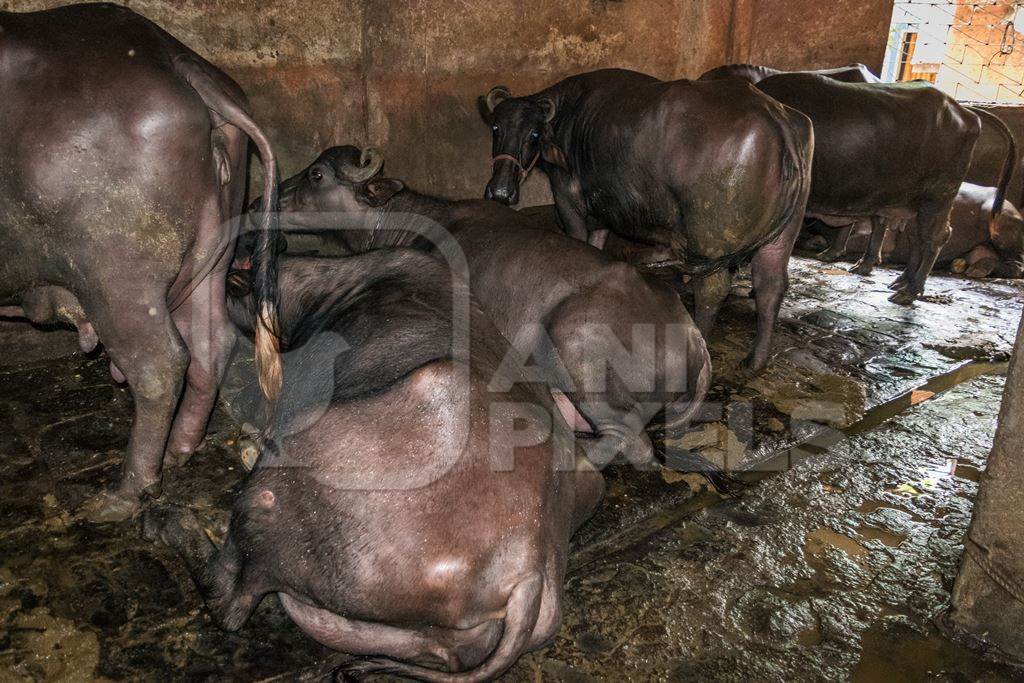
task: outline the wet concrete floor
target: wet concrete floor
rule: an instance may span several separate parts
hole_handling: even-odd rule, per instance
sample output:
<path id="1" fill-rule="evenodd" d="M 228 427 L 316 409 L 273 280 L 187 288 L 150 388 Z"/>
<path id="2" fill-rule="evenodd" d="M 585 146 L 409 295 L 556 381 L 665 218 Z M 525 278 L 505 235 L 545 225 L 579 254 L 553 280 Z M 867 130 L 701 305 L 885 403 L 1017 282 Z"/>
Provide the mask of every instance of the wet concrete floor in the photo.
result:
<path id="1" fill-rule="evenodd" d="M 688 444 L 721 461 L 774 470 L 734 501 L 701 490 L 699 479 L 668 471 L 642 474 L 625 468 L 608 470 L 609 494 L 597 515 L 574 539 L 562 630 L 553 646 L 523 658 L 507 676 L 510 681 L 541 680 L 1014 680 L 1014 674 L 942 639 L 930 622 L 949 596 L 978 478 L 994 432 L 1005 362 L 1021 307 L 1021 283 L 931 278 L 926 299 L 909 309 L 886 302 L 892 270 L 865 279 L 828 265 L 800 259 L 794 262 L 773 363 L 765 375 L 746 381 L 737 368 L 752 337 L 753 307 L 741 280 L 711 341 L 716 385 L 707 425 L 687 437 Z M 209 622 L 185 568 L 170 551 L 143 542 L 133 524 L 94 526 L 76 518 L 76 509 L 87 496 L 116 477 L 130 422 L 131 396 L 110 380 L 103 355 L 55 357 L 68 345 L 63 332 L 23 335 L 7 326 L 0 333 L 0 590 L 0 680 L 322 680 L 345 658 L 303 638 L 271 597 L 242 631 L 226 635 Z M 165 498 L 196 510 L 214 537 L 222 533 L 233 494 L 244 473 L 239 460 L 246 441 L 227 409 L 216 415 L 207 448 L 165 478 Z M 225 408 L 247 374 L 239 362 Z"/>

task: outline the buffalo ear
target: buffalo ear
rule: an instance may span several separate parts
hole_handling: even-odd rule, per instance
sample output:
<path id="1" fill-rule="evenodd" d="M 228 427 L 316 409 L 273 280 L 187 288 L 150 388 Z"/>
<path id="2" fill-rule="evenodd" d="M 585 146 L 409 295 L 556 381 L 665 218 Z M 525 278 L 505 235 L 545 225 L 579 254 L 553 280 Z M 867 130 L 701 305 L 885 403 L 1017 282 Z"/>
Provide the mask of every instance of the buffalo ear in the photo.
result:
<path id="1" fill-rule="evenodd" d="M 493 122 L 493 113 L 488 106 L 486 97 L 481 95 L 477 99 L 477 106 L 479 114 L 484 123 L 491 125 Z"/>
<path id="2" fill-rule="evenodd" d="M 541 151 L 541 156 L 545 162 L 561 168 L 568 171 L 568 163 L 565 154 L 562 149 L 555 145 L 550 143 L 543 143 Z"/>
<path id="3" fill-rule="evenodd" d="M 376 208 L 382 206 L 392 199 L 394 195 L 398 193 L 404 189 L 404 185 L 400 180 L 383 177 L 378 177 L 370 180 L 364 185 L 362 194 L 369 205 Z"/>
<path id="4" fill-rule="evenodd" d="M 549 97 L 543 97 L 536 101 L 543 111 L 545 116 L 545 123 L 551 123 L 557 112 L 557 106 L 553 99 Z"/>

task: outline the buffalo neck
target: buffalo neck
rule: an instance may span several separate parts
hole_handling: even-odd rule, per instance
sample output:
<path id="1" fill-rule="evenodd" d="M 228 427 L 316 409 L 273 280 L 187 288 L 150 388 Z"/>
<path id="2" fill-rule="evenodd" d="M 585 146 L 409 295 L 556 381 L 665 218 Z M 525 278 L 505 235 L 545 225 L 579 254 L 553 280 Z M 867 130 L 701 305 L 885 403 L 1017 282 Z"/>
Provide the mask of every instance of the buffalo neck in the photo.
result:
<path id="1" fill-rule="evenodd" d="M 394 235 L 393 239 L 403 242 L 400 246 L 420 247 L 428 249 L 435 248 L 446 241 L 448 233 L 458 221 L 457 201 L 426 195 L 407 188 L 396 195 L 381 208 L 375 232 L 382 235 Z M 374 246 L 379 246 L 375 240 Z"/>

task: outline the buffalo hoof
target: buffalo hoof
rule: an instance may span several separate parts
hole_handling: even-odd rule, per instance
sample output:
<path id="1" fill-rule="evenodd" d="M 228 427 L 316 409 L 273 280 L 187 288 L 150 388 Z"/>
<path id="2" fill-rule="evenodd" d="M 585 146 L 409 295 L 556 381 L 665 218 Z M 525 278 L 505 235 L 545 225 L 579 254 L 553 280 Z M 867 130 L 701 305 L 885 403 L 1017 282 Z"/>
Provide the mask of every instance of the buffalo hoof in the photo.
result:
<path id="1" fill-rule="evenodd" d="M 888 285 L 888 289 L 896 291 L 902 291 L 906 286 L 906 278 L 903 276 L 898 277 L 898 278 Z"/>
<path id="2" fill-rule="evenodd" d="M 997 259 L 982 259 L 968 266 L 964 274 L 967 278 L 977 279 L 989 277 L 998 265 Z"/>
<path id="3" fill-rule="evenodd" d="M 952 261 L 950 265 L 950 271 L 955 274 L 963 274 L 968 268 L 968 263 L 966 259 L 962 258 L 957 258 Z"/>
<path id="4" fill-rule="evenodd" d="M 194 449 L 168 450 L 165 454 L 163 463 L 165 468 L 177 468 L 184 467 L 192 457 L 195 452 L 201 449 L 202 443 L 199 448 Z"/>
<path id="5" fill-rule="evenodd" d="M 754 377 L 764 371 L 768 363 L 768 358 L 757 358 L 752 354 L 746 357 L 742 362 L 740 368 L 743 375 L 748 378 Z"/>
<path id="6" fill-rule="evenodd" d="M 842 256 L 842 254 L 838 252 L 830 250 L 826 250 L 820 253 L 815 257 L 819 260 L 827 263 L 831 263 L 839 260 Z"/>
<path id="7" fill-rule="evenodd" d="M 916 295 L 904 289 L 899 291 L 898 291 L 889 297 L 889 301 L 899 305 L 909 306 L 917 299 Z"/>
<path id="8" fill-rule="evenodd" d="M 102 491 L 85 502 L 77 511 L 77 516 L 95 524 L 119 523 L 129 520 L 139 513 L 141 505 L 138 499 L 128 499 L 110 491 Z"/>
<path id="9" fill-rule="evenodd" d="M 148 508 L 142 515 L 142 534 L 145 539 L 152 542 L 159 542 L 172 547 L 176 546 L 185 532 L 201 528 L 192 512 L 185 508 L 169 505 Z"/>
<path id="10" fill-rule="evenodd" d="M 852 273 L 863 276 L 871 275 L 873 271 L 873 264 L 864 262 L 862 259 L 856 263 L 850 270 Z"/>

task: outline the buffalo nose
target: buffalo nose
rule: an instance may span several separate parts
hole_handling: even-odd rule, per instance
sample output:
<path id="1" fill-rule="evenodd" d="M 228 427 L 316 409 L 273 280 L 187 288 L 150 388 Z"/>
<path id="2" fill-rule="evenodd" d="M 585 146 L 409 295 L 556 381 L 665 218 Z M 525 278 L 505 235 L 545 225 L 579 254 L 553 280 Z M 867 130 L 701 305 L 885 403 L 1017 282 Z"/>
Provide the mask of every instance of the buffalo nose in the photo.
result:
<path id="1" fill-rule="evenodd" d="M 485 198 L 507 205 L 514 204 L 516 192 L 506 187 L 500 186 L 492 188 L 489 185 L 485 193 Z"/>

